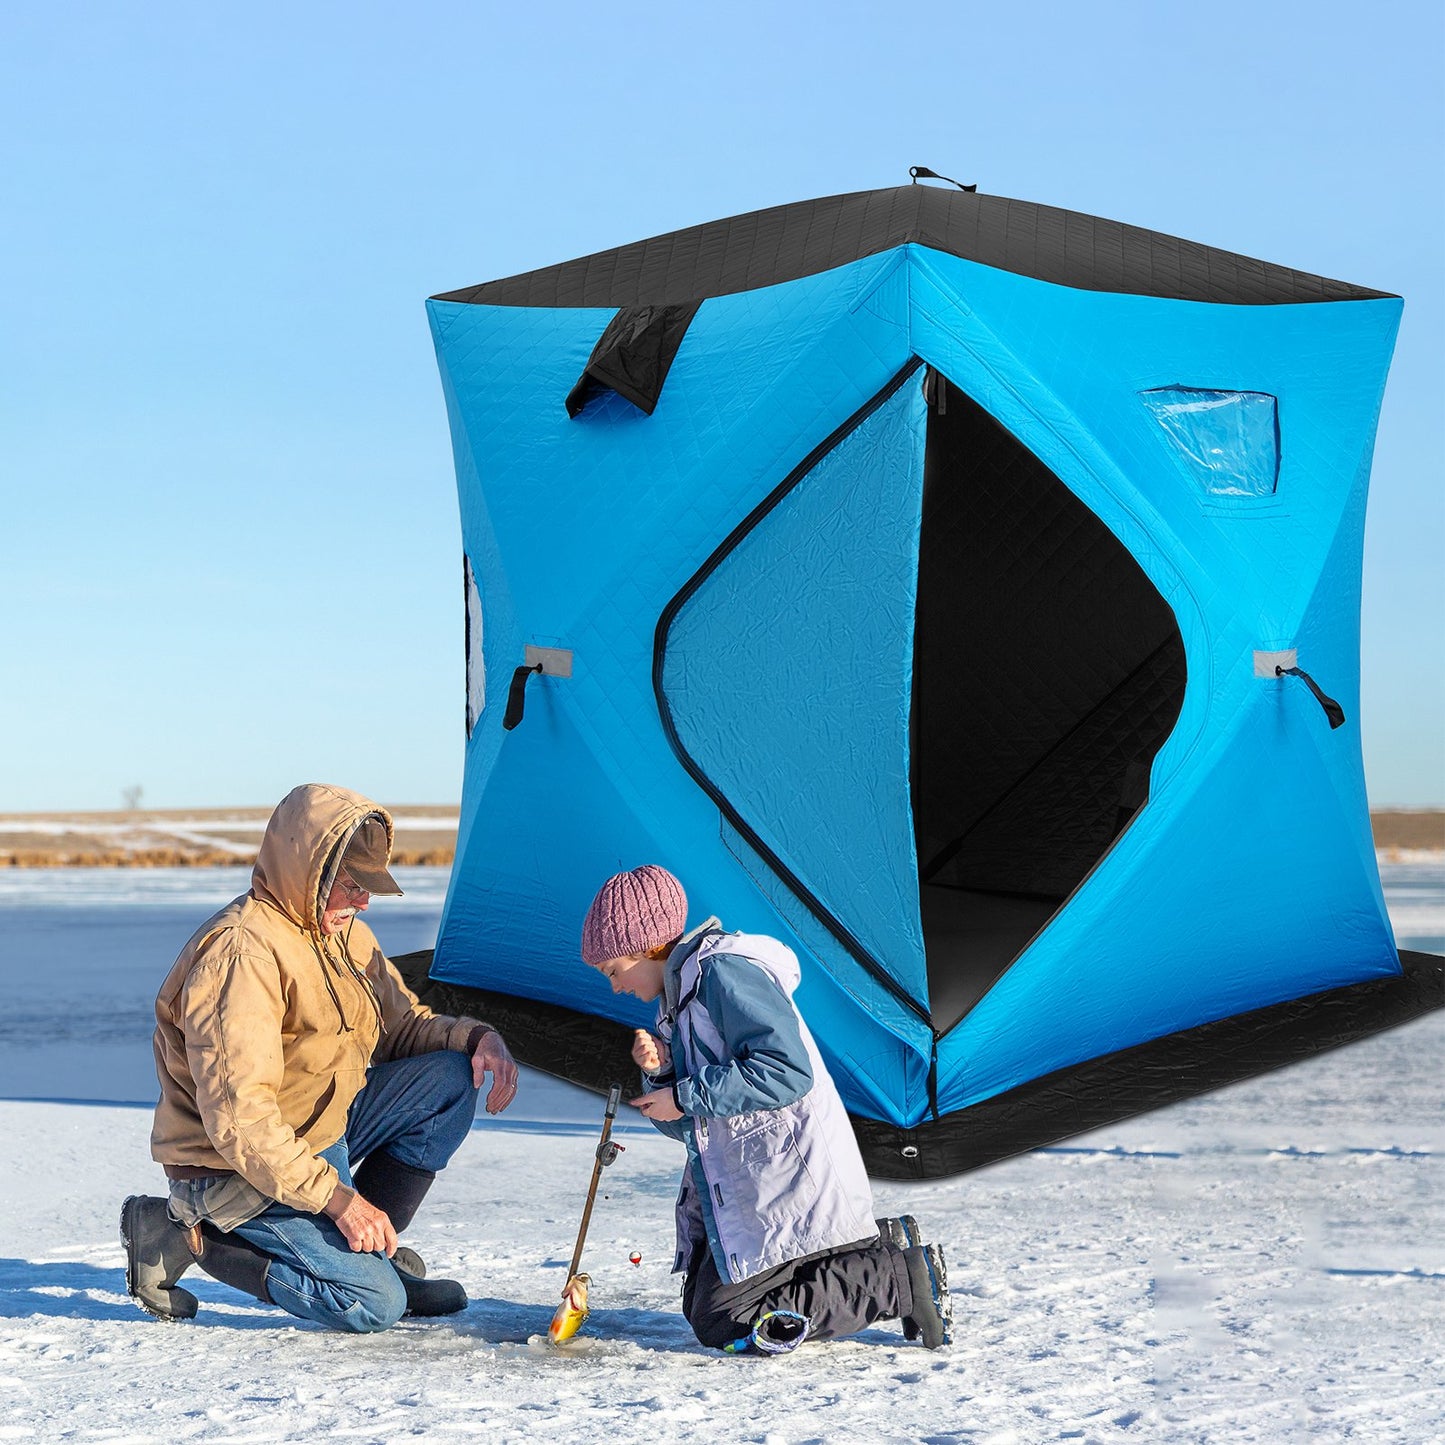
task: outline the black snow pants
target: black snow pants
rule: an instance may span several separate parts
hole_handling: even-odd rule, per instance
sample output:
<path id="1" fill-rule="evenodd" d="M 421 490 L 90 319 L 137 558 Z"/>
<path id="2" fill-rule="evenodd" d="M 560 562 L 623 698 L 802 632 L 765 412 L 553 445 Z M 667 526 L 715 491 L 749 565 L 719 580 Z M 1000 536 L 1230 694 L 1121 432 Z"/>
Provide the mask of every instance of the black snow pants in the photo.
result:
<path id="1" fill-rule="evenodd" d="M 718 1349 L 744 1341 L 761 1315 L 772 1310 L 792 1311 L 809 1319 L 808 1339 L 832 1339 L 854 1334 L 880 1319 L 900 1318 L 912 1313 L 913 1299 L 902 1253 L 881 1238 L 864 1244 L 794 1260 L 733 1285 L 720 1277 L 706 1242 L 695 1246 L 684 1281 L 683 1311 L 701 1344 Z"/>

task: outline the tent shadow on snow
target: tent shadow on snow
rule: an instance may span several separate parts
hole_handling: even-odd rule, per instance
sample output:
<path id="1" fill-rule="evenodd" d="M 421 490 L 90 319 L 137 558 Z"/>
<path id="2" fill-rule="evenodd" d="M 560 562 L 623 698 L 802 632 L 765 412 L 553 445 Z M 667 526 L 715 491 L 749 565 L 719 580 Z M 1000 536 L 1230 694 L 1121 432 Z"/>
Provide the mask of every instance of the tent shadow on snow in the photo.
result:
<path id="1" fill-rule="evenodd" d="M 141 1316 L 137 1308 L 125 1295 L 124 1269 L 107 1268 L 76 1262 L 39 1263 L 18 1259 L 0 1259 L 0 1318 L 56 1317 L 133 1323 Z"/>
<path id="2" fill-rule="evenodd" d="M 131 1323 L 144 1322 L 150 1318 L 126 1295 L 124 1270 L 74 1262 L 37 1262 L 15 1259 L 0 1259 L 0 1318 L 29 1318 L 37 1316 Z M 191 1326 L 251 1329 L 274 1327 L 279 1320 L 298 1328 L 308 1328 L 307 1324 L 245 1298 L 194 1271 L 185 1284 L 201 1301 L 201 1313 Z M 217 1305 L 228 1306 L 222 1313 L 214 1312 Z M 159 1328 L 167 1328 L 162 1322 L 152 1321 Z"/>
<path id="3" fill-rule="evenodd" d="M 649 1014 L 580 964 L 576 943 L 590 895 L 607 874 L 650 861 L 673 868 L 701 917 L 784 938 L 803 965 L 798 1002 L 838 1082 L 873 1173 L 903 1179 L 951 1174 L 1307 1056 L 1445 1004 L 1439 959 L 1397 952 L 1370 836 L 1359 734 L 1359 626 L 1363 525 L 1375 427 L 1402 306 L 1398 297 L 1103 219 L 995 196 L 914 185 L 781 205 L 435 297 L 428 303 L 451 427 L 461 505 L 467 662 L 465 779 L 456 859 L 435 954 L 408 960 L 425 996 L 488 1011 L 526 1062 L 596 1088 L 633 1076 L 625 1039 Z"/>

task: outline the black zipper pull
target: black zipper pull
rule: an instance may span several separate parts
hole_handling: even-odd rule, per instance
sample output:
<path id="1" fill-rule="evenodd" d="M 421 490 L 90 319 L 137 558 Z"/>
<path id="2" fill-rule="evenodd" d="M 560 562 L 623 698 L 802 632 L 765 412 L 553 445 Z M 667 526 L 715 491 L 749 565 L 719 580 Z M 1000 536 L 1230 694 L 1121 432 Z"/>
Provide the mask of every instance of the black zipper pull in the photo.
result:
<path id="1" fill-rule="evenodd" d="M 938 415 L 946 415 L 948 380 L 932 366 L 926 366 L 924 374 L 922 389 L 926 405 Z"/>

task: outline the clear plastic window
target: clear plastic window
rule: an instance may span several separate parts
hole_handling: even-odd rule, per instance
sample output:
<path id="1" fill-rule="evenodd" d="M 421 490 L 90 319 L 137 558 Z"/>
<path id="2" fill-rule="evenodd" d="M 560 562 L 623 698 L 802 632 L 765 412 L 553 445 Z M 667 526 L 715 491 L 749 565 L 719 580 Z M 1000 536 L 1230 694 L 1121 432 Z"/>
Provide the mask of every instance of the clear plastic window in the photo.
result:
<path id="1" fill-rule="evenodd" d="M 1187 465 L 1209 494 L 1226 497 L 1263 497 L 1275 494 L 1278 478 L 1280 448 L 1276 397 L 1267 393 L 1171 387 L 1143 392 L 1142 398 Z"/>

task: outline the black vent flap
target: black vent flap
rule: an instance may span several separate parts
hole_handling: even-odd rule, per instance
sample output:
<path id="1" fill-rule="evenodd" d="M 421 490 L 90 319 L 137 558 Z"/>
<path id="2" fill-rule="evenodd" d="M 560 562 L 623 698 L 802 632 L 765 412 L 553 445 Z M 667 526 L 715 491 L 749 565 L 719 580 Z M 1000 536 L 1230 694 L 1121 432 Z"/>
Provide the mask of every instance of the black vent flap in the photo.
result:
<path id="1" fill-rule="evenodd" d="M 700 303 L 624 307 L 615 314 L 596 344 L 582 374 L 565 400 L 569 417 L 577 418 L 600 389 L 610 389 L 649 415 L 653 413 L 675 355 Z"/>

